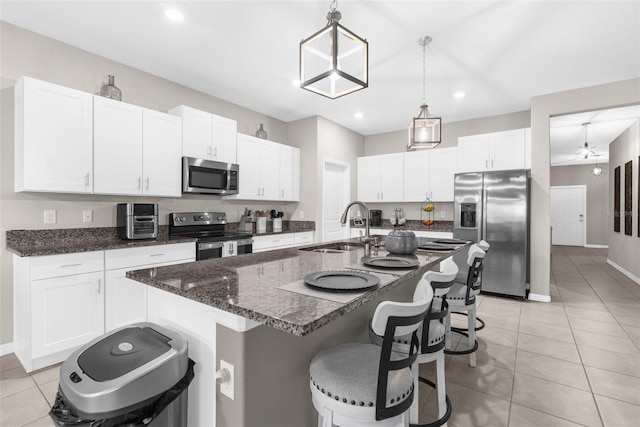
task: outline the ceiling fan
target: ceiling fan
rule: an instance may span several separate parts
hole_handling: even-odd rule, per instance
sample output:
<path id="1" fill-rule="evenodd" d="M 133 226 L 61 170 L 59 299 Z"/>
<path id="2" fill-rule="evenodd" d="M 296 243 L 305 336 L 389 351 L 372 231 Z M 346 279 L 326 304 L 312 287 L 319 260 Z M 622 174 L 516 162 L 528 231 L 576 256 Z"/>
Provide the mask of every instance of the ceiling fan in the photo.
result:
<path id="1" fill-rule="evenodd" d="M 591 147 L 589 147 L 589 145 L 587 141 L 587 128 L 590 123 L 589 122 L 581 124 L 584 126 L 585 130 L 585 141 L 583 146 L 578 146 L 579 150 L 576 154 L 576 156 L 582 157 L 586 160 L 591 155 L 595 156 L 596 154 L 594 150 L 595 146 Z"/>

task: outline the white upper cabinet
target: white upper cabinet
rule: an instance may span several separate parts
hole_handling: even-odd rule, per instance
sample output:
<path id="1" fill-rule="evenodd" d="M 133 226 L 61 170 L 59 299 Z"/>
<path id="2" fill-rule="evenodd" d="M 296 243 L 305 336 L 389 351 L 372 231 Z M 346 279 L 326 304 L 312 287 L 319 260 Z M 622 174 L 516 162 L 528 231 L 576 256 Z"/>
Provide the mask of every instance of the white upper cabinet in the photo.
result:
<path id="1" fill-rule="evenodd" d="M 430 181 L 430 154 L 428 150 L 417 151 L 404 153 L 404 201 L 419 202 L 423 201 L 428 197 L 431 190 Z"/>
<path id="2" fill-rule="evenodd" d="M 237 163 L 236 150 L 237 122 L 233 120 L 189 107 L 182 105 L 169 110 L 169 113 L 182 118 L 182 155 L 185 156 L 230 163 Z"/>
<path id="3" fill-rule="evenodd" d="M 446 148 L 430 150 L 429 174 L 430 192 L 429 197 L 432 201 L 449 202 L 454 201 L 454 178 L 457 171 L 458 148 L 454 147 L 450 148 Z"/>
<path id="4" fill-rule="evenodd" d="M 403 201 L 404 195 L 404 158 L 403 153 L 390 154 L 361 157 L 357 158 L 357 176 L 358 200 L 365 202 L 396 202 Z"/>
<path id="5" fill-rule="evenodd" d="M 227 199 L 283 201 L 300 201 L 300 149 L 243 134 L 237 134 L 237 156 L 239 168 L 239 194 L 230 196 L 222 196 Z"/>
<path id="6" fill-rule="evenodd" d="M 142 143 L 143 161 L 142 165 L 143 179 L 143 194 L 150 196 L 166 196 L 181 197 L 181 118 L 153 110 L 143 109 L 143 139 Z"/>
<path id="7" fill-rule="evenodd" d="M 101 97 L 94 96 L 94 192 L 99 194 L 139 195 L 180 197 L 181 164 L 180 160 L 181 144 L 181 121 L 179 117 Z"/>
<path id="8" fill-rule="evenodd" d="M 300 151 L 298 148 L 285 145 L 280 145 L 279 149 L 280 153 L 280 200 L 287 201 L 300 201 Z"/>
<path id="9" fill-rule="evenodd" d="M 525 153 L 526 128 L 507 131 L 461 137 L 458 140 L 458 168 L 459 172 L 473 172 L 497 170 L 524 169 L 526 165 Z"/>
<path id="10" fill-rule="evenodd" d="M 94 193 L 102 194 L 140 195 L 142 191 L 142 107 L 137 106 L 98 96 L 94 96 Z"/>
<path id="11" fill-rule="evenodd" d="M 26 77 L 22 77 L 15 86 L 15 191 L 67 192 L 72 193 L 92 193 L 93 180 L 93 98 L 91 94 Z"/>
<path id="12" fill-rule="evenodd" d="M 432 149 L 404 153 L 404 202 L 421 202 L 427 199 L 434 201 L 453 201 L 454 177 L 457 170 L 457 148 Z"/>

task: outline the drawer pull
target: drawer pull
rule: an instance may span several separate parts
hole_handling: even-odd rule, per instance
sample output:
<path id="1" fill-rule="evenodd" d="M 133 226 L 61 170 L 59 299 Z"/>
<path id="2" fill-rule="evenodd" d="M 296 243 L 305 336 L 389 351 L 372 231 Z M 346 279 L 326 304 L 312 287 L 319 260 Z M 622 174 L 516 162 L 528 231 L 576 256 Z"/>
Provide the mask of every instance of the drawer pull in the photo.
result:
<path id="1" fill-rule="evenodd" d="M 77 263 L 75 264 L 71 264 L 61 265 L 60 268 L 76 267 L 82 265 L 82 263 Z"/>
<path id="2" fill-rule="evenodd" d="M 151 257 L 163 256 L 166 254 L 162 253 L 157 253 L 159 254 L 150 254 Z"/>

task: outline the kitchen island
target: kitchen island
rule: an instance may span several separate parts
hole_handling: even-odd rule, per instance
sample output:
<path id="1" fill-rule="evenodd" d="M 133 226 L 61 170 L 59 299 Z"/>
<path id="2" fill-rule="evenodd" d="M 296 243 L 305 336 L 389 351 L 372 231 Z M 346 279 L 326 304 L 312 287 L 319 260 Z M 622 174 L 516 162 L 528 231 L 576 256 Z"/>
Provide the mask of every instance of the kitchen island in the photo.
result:
<path id="1" fill-rule="evenodd" d="M 463 249 L 466 245 L 444 254 L 420 252 L 410 256 L 419 262 L 419 267 L 408 270 L 369 271 L 361 262 L 364 248 L 353 244 L 343 251 L 313 251 L 314 247 L 287 249 L 128 272 L 127 277 L 149 285 L 147 302 L 148 320 L 174 329 L 188 339 L 190 356 L 196 363 L 196 378 L 190 387 L 189 426 L 307 426 L 316 424 L 316 414 L 312 404 L 308 383 L 308 365 L 311 358 L 323 348 L 345 341 L 368 341 L 367 324 L 378 303 L 383 300 L 409 301 L 418 280 L 426 270 L 438 267 L 440 261 Z M 334 270 L 365 271 L 379 278 L 381 284 L 372 290 L 346 295 L 313 291 L 304 285 L 303 278 L 309 273 Z M 216 391 L 215 373 L 221 366 L 221 360 L 233 365 L 233 399 Z M 383 249 L 374 249 L 371 255 L 384 257 L 389 254 Z"/>

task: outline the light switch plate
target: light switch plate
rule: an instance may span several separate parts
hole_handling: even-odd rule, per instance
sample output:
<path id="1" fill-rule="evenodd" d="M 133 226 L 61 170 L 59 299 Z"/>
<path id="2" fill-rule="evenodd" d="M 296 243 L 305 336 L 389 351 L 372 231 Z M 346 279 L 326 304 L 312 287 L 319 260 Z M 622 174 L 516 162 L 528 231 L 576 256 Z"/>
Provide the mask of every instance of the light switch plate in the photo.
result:
<path id="1" fill-rule="evenodd" d="M 227 362 L 221 359 L 220 362 L 220 370 L 225 369 L 229 372 L 230 376 L 229 380 L 220 384 L 220 392 L 234 401 L 234 382 L 235 378 L 234 371 L 234 366 Z"/>

